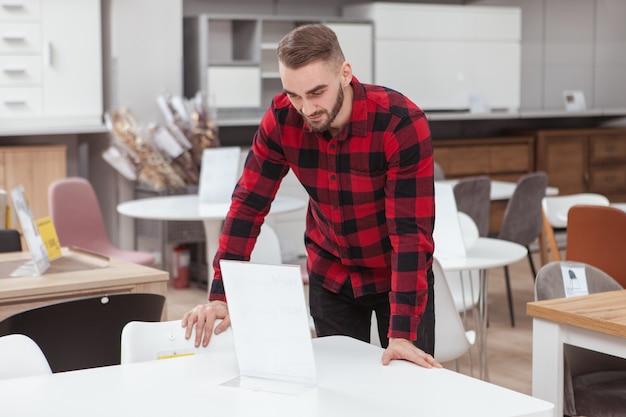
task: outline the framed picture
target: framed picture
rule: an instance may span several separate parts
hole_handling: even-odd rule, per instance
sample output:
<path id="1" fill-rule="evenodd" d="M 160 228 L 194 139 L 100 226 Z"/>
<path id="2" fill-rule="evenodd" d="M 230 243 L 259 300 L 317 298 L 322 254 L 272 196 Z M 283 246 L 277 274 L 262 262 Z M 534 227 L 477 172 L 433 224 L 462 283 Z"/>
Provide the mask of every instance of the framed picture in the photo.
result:
<path id="1" fill-rule="evenodd" d="M 563 93 L 563 98 L 566 110 L 569 111 L 579 111 L 586 110 L 586 105 L 585 101 L 584 94 L 581 90 L 565 90 Z"/>

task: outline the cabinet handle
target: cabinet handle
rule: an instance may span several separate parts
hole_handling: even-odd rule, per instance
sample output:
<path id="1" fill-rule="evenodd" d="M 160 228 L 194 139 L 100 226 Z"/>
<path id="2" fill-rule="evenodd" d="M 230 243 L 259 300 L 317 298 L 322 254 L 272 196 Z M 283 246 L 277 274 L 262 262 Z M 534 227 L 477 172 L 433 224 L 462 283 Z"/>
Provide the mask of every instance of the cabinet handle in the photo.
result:
<path id="1" fill-rule="evenodd" d="M 21 74 L 26 73 L 26 70 L 23 68 L 3 68 L 2 72 L 9 74 Z"/>
<path id="2" fill-rule="evenodd" d="M 18 99 L 8 99 L 3 101 L 6 106 L 24 106 L 28 103 L 24 100 Z"/>
<path id="3" fill-rule="evenodd" d="M 45 60 L 48 66 L 48 67 L 52 67 L 54 63 L 54 50 L 51 42 L 47 42 L 46 46 L 45 55 Z"/>
<path id="4" fill-rule="evenodd" d="M 2 39 L 8 42 L 24 42 L 25 40 L 25 35 L 13 34 L 2 35 Z"/>
<path id="5" fill-rule="evenodd" d="M 15 2 L 2 2 L 1 7 L 5 9 L 10 9 L 14 10 L 19 9 L 24 9 L 24 5 L 23 3 Z"/>

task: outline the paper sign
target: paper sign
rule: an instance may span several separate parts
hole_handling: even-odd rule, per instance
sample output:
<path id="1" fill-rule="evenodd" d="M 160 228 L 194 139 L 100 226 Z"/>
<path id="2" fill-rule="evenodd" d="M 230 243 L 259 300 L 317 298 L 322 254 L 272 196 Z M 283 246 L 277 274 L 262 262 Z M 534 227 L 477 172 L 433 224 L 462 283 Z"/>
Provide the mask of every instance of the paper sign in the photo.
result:
<path id="1" fill-rule="evenodd" d="M 435 255 L 438 259 L 455 258 L 462 258 L 466 257 L 466 251 L 465 244 L 460 224 L 453 188 L 451 184 L 435 182 L 435 205 L 436 211 L 433 237 L 435 244 Z"/>
<path id="2" fill-rule="evenodd" d="M 22 229 L 24 237 L 32 257 L 32 261 L 34 268 L 33 275 L 41 275 L 49 268 L 50 262 L 46 248 L 35 224 L 31 210 L 24 196 L 24 187 L 20 185 L 10 191 L 14 207 Z M 18 268 L 19 272 L 25 269 Z"/>
<path id="3" fill-rule="evenodd" d="M 241 147 L 220 147 L 218 148 L 208 148 L 203 151 L 201 169 L 199 183 L 199 203 L 229 203 L 238 179 L 239 173 L 239 163 L 241 155 Z"/>
<path id="4" fill-rule="evenodd" d="M 316 371 L 312 347 L 307 307 L 305 301 L 300 267 L 296 265 L 277 265 L 255 264 L 247 262 L 222 260 L 220 263 L 232 326 L 236 351 L 241 376 L 236 384 L 232 381 L 225 385 L 261 390 L 286 393 L 294 393 L 292 384 L 289 390 L 280 389 L 286 384 L 273 384 L 272 381 L 280 381 L 297 385 L 305 389 L 317 384 Z M 256 378 L 255 383 L 249 384 L 249 378 Z"/>
<path id="5" fill-rule="evenodd" d="M 579 266 L 564 264 L 561 267 L 562 278 L 566 297 L 570 297 L 584 295 L 588 295 L 588 289 L 586 275 L 584 266 Z"/>
<path id="6" fill-rule="evenodd" d="M 49 259 L 55 259 L 62 256 L 61 248 L 54 224 L 50 216 L 48 216 L 36 221 L 39 233 L 46 248 Z"/>

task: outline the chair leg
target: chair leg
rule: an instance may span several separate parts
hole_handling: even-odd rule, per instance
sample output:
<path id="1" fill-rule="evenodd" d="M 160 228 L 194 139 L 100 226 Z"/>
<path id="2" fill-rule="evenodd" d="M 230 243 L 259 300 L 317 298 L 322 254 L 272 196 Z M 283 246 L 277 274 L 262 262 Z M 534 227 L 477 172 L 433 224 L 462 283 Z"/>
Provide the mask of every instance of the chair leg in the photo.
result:
<path id="1" fill-rule="evenodd" d="M 531 253 L 528 247 L 526 247 L 527 249 L 527 255 L 532 274 L 533 282 L 536 278 L 536 269 L 534 265 L 534 261 L 533 261 Z"/>
<path id="2" fill-rule="evenodd" d="M 512 294 L 511 290 L 510 281 L 509 271 L 508 266 L 504 266 L 505 279 L 509 309 L 511 324 L 512 327 L 515 327 L 515 322 L 513 306 Z"/>

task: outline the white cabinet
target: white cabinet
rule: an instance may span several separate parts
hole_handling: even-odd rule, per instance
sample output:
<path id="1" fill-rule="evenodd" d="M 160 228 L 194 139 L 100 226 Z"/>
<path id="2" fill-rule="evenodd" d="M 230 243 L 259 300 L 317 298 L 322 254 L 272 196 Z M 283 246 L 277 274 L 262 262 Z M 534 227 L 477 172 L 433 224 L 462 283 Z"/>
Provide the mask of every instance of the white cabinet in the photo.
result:
<path id="1" fill-rule="evenodd" d="M 213 105 L 222 110 L 227 109 L 233 112 L 248 110 L 263 111 L 270 103 L 273 96 L 282 90 L 276 55 L 276 49 L 279 41 L 286 33 L 302 23 L 302 19 L 294 17 L 223 15 L 203 15 L 184 18 L 185 95 L 191 96 L 200 90 L 205 92 Z M 326 24 L 336 32 L 346 58 L 352 63 L 355 73 L 361 82 L 372 82 L 373 55 L 372 50 L 373 28 L 370 22 L 307 17 L 305 22 L 316 22 Z"/>
<path id="2" fill-rule="evenodd" d="M 343 16 L 371 20 L 375 27 L 375 82 L 402 92 L 425 110 L 465 110 L 469 108 L 470 98 L 480 97 L 493 109 L 518 110 L 520 103 L 521 75 L 521 10 L 515 7 L 500 7 L 383 3 L 356 4 L 343 7 Z"/>
<path id="3" fill-rule="evenodd" d="M 0 122 L 3 127 L 33 127 L 69 125 L 102 125 L 102 59 L 100 0 L 13 0 L 0 2 Z"/>

